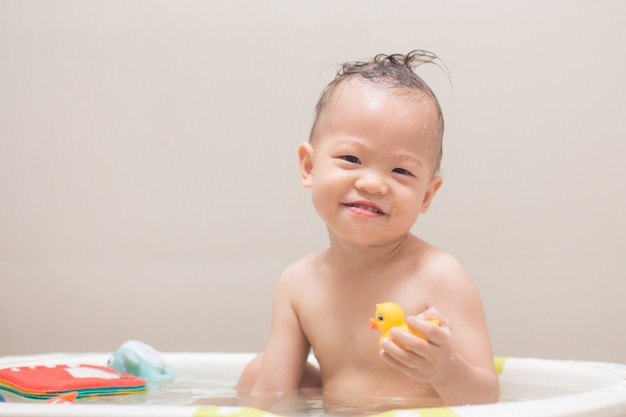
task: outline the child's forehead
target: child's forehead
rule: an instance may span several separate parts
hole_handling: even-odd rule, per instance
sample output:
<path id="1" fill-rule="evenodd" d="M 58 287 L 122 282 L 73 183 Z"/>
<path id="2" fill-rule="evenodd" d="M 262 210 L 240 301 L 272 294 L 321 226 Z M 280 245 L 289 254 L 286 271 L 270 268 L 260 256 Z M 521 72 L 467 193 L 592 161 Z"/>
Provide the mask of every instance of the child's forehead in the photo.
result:
<path id="1" fill-rule="evenodd" d="M 408 111 L 419 109 L 421 113 L 433 111 L 433 117 L 437 116 L 436 106 L 432 98 L 424 92 L 415 89 L 411 89 L 395 86 L 385 82 L 379 81 L 371 81 L 361 78 L 352 77 L 343 81 L 335 87 L 328 98 L 328 102 L 322 113 L 330 111 L 338 106 L 346 105 L 347 106 L 365 106 L 373 111 L 385 110 L 385 107 L 392 105 L 404 110 Z"/>
<path id="2" fill-rule="evenodd" d="M 382 114 L 404 117 L 415 125 L 415 129 L 436 129 L 439 124 L 439 118 L 436 104 L 432 98 L 423 92 L 412 89 L 402 88 L 379 82 L 373 82 L 361 79 L 349 79 L 336 86 L 335 90 L 331 92 L 326 105 L 318 116 L 318 121 L 327 126 L 349 123 L 352 116 L 359 118 L 375 117 Z M 378 121 L 384 124 L 386 120 Z"/>

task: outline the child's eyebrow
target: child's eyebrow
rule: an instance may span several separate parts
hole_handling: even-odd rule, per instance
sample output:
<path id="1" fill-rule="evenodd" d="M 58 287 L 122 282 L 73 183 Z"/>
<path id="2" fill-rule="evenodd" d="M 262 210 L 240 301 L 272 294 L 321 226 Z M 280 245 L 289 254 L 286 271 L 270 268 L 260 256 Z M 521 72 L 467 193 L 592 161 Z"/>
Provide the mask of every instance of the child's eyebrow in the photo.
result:
<path id="1" fill-rule="evenodd" d="M 400 159 L 407 162 L 412 163 L 418 164 L 420 168 L 423 167 L 423 163 L 422 163 L 421 159 L 418 158 L 411 155 L 399 153 L 398 152 L 397 157 Z"/>
<path id="2" fill-rule="evenodd" d="M 373 152 L 372 148 L 354 139 L 340 139 L 335 142 L 335 146 L 340 147 L 344 146 L 349 147 L 355 147 L 359 149 L 360 150 L 368 152 Z"/>

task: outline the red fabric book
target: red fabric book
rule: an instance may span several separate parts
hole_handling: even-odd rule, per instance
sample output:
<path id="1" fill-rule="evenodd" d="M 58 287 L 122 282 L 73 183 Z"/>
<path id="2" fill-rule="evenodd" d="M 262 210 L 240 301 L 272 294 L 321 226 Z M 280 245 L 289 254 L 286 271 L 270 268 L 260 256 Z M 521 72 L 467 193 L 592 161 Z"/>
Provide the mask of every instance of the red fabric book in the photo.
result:
<path id="1" fill-rule="evenodd" d="M 29 398 L 47 399 L 62 394 L 74 391 L 78 392 L 78 398 L 99 395 L 110 395 L 125 394 L 141 392 L 146 390 L 146 382 L 138 377 L 118 371 L 114 369 L 102 366 L 81 364 L 77 365 L 25 366 L 0 369 L 0 388 Z"/>

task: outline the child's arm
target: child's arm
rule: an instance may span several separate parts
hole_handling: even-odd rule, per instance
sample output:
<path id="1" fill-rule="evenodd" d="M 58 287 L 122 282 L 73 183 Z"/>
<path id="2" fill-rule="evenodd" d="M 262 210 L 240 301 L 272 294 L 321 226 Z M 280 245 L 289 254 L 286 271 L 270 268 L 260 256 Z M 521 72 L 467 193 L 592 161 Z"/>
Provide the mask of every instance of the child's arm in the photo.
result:
<path id="1" fill-rule="evenodd" d="M 272 308 L 272 321 L 269 339 L 264 352 L 259 372 L 251 393 L 251 399 L 257 407 L 268 408 L 273 403 L 298 391 L 303 375 L 310 346 L 299 324 L 298 318 L 293 308 L 291 293 L 294 289 L 283 274 L 276 288 Z"/>
<path id="2" fill-rule="evenodd" d="M 380 357 L 393 367 L 418 380 L 430 383 L 446 405 L 474 404 L 497 402 L 499 398 L 499 385 L 480 295 L 466 272 L 459 265 L 453 266 L 453 277 L 438 277 L 438 289 L 433 303 L 438 309 L 431 308 L 418 316 L 407 317 L 407 325 L 427 337 L 426 341 L 408 333 L 392 329 L 391 338 L 403 345 L 405 350 L 389 340 L 384 341 Z M 423 320 L 437 317 L 440 321 L 439 328 Z"/>

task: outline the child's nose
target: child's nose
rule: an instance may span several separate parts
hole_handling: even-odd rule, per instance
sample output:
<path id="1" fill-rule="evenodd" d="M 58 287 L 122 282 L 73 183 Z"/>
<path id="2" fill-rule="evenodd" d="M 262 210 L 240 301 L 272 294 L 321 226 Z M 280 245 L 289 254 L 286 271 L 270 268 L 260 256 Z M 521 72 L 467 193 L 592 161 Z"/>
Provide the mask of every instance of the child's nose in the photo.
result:
<path id="1" fill-rule="evenodd" d="M 376 173 L 372 172 L 362 174 L 355 182 L 355 187 L 360 190 L 364 191 L 370 194 L 378 194 L 385 195 L 388 191 L 388 186 L 382 176 Z"/>

